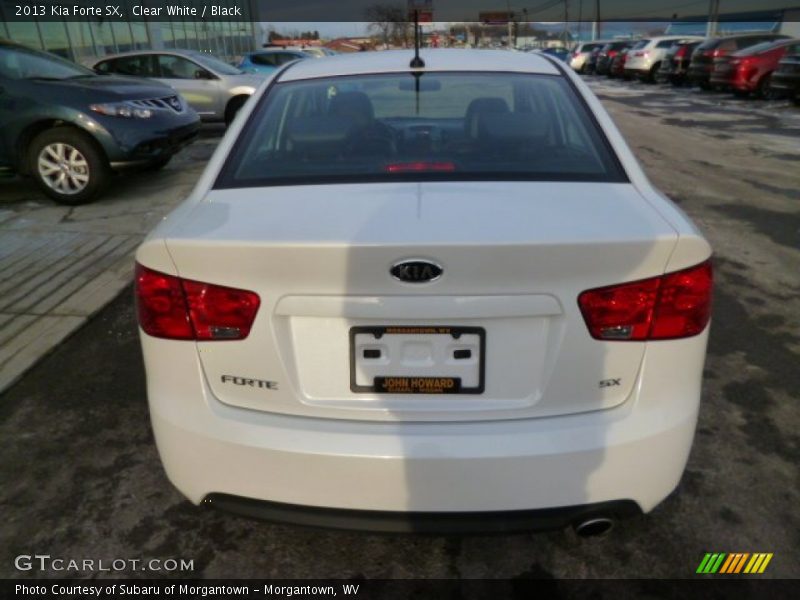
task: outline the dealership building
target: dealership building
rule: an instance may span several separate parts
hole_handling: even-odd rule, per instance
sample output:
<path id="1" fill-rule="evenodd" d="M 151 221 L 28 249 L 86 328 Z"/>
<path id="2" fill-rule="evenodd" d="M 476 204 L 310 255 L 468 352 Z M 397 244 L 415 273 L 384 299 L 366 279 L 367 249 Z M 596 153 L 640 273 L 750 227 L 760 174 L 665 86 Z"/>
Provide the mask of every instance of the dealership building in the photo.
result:
<path id="1" fill-rule="evenodd" d="M 229 62 L 259 46 L 261 31 L 251 18 L 255 6 L 254 1 L 249 2 L 220 0 L 214 4 L 221 6 L 238 7 L 242 15 L 240 21 L 203 21 L 187 19 L 160 17 L 156 20 L 142 16 L 124 20 L 99 17 L 88 17 L 81 20 L 53 18 L 21 21 L 14 15 L 20 3 L 13 0 L 0 0 L 0 39 L 9 39 L 27 46 L 48 51 L 80 63 L 86 62 L 92 58 L 131 50 L 180 48 L 209 52 Z M 141 0 L 115 0 L 114 4 L 126 5 L 128 16 L 133 14 L 133 5 L 156 5 L 160 4 Z M 97 6 L 95 2 L 72 0 L 67 4 Z M 189 6 L 201 4 L 192 0 L 182 0 L 180 4 Z"/>

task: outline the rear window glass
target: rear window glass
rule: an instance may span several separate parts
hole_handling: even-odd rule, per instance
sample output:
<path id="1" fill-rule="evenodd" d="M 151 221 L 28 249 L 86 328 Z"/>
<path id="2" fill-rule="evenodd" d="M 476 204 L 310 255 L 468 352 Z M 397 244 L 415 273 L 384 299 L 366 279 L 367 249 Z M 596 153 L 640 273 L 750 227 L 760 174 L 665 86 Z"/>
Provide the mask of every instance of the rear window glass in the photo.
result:
<path id="1" fill-rule="evenodd" d="M 641 49 L 648 45 L 651 41 L 649 40 L 644 39 L 639 41 L 631 48 L 636 49 Z"/>
<path id="2" fill-rule="evenodd" d="M 277 83 L 259 103 L 223 169 L 216 187 L 232 187 L 366 181 L 445 179 L 625 181 L 625 176 L 597 125 L 568 83 L 561 76 L 499 73 L 429 73 L 416 77 L 409 73 L 327 78 Z"/>
<path id="3" fill-rule="evenodd" d="M 782 43 L 780 41 L 772 40 L 767 41 L 759 43 L 746 48 L 736 54 L 747 55 L 753 55 L 773 49 Z"/>
<path id="4" fill-rule="evenodd" d="M 698 45 L 697 50 L 699 52 L 716 48 L 716 47 L 722 43 L 722 40 L 718 39 L 713 39 L 703 42 Z"/>

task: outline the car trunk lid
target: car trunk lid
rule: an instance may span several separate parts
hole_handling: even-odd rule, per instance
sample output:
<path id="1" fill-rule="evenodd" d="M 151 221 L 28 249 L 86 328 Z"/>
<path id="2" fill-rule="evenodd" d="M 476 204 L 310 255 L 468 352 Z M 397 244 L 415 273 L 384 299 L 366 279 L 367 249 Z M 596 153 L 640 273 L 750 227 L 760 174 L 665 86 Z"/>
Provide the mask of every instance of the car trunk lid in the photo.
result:
<path id="1" fill-rule="evenodd" d="M 167 246 L 181 277 L 257 292 L 262 305 L 246 340 L 197 342 L 197 349 L 208 384 L 216 399 L 234 406 L 279 413 L 349 419 L 429 421 L 516 418 L 573 413 L 615 407 L 631 395 L 646 343 L 592 340 L 576 302 L 583 290 L 662 274 L 677 239 L 676 231 L 628 184 L 536 182 L 442 182 L 274 187 L 214 191 L 168 236 Z M 399 281 L 390 274 L 393 265 L 405 260 L 430 262 L 444 269 L 438 280 L 422 284 Z M 387 394 L 366 388 L 385 383 L 384 377 L 425 380 L 431 392 L 410 394 L 395 379 Z M 434 380 L 457 380 L 466 393 L 450 393 Z"/>

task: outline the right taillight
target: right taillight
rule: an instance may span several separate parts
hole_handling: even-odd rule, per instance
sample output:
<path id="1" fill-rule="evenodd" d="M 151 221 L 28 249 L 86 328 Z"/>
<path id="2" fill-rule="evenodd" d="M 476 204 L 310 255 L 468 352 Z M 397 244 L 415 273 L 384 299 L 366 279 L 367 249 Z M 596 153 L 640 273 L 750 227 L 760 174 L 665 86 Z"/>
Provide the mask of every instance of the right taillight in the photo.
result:
<path id="1" fill-rule="evenodd" d="M 710 260 L 696 266 L 658 277 L 585 291 L 578 298 L 579 306 L 592 337 L 602 340 L 634 341 L 674 339 L 697 335 L 705 329 L 710 317 L 713 272 Z"/>
<path id="2" fill-rule="evenodd" d="M 152 270 L 137 264 L 135 276 L 136 300 L 139 324 L 143 331 L 151 336 L 168 339 L 205 341 L 240 340 L 248 336 L 260 304 L 259 296 L 255 292 L 184 279 Z"/>

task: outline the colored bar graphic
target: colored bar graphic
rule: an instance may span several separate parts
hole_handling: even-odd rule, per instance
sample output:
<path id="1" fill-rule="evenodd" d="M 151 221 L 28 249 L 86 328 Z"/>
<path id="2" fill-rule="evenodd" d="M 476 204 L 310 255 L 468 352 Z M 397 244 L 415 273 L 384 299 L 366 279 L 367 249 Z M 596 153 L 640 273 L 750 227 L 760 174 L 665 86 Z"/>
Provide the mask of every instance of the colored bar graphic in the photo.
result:
<path id="1" fill-rule="evenodd" d="M 740 573 L 745 563 L 745 562 L 748 558 L 750 556 L 749 553 L 742 553 L 744 554 L 740 554 L 740 558 L 733 571 L 731 572 L 739 574 Z"/>
<path id="2" fill-rule="evenodd" d="M 696 573 L 706 573 L 705 569 L 707 565 L 707 564 L 710 560 L 711 555 L 710 553 L 706 553 L 696 571 Z"/>
<path id="3" fill-rule="evenodd" d="M 720 573 L 730 573 L 731 571 L 729 570 L 734 562 L 738 556 L 737 554 L 728 554 L 727 558 L 720 569 Z"/>
<path id="4" fill-rule="evenodd" d="M 706 553 L 701 562 L 697 568 L 696 573 L 701 574 L 739 574 L 743 572 L 745 574 L 762 574 L 773 557 L 773 553 Z"/>
<path id="5" fill-rule="evenodd" d="M 759 574 L 764 573 L 765 570 L 767 566 L 771 560 L 773 556 L 773 553 L 767 553 L 764 560 L 761 564 L 760 568 L 758 572 Z"/>

